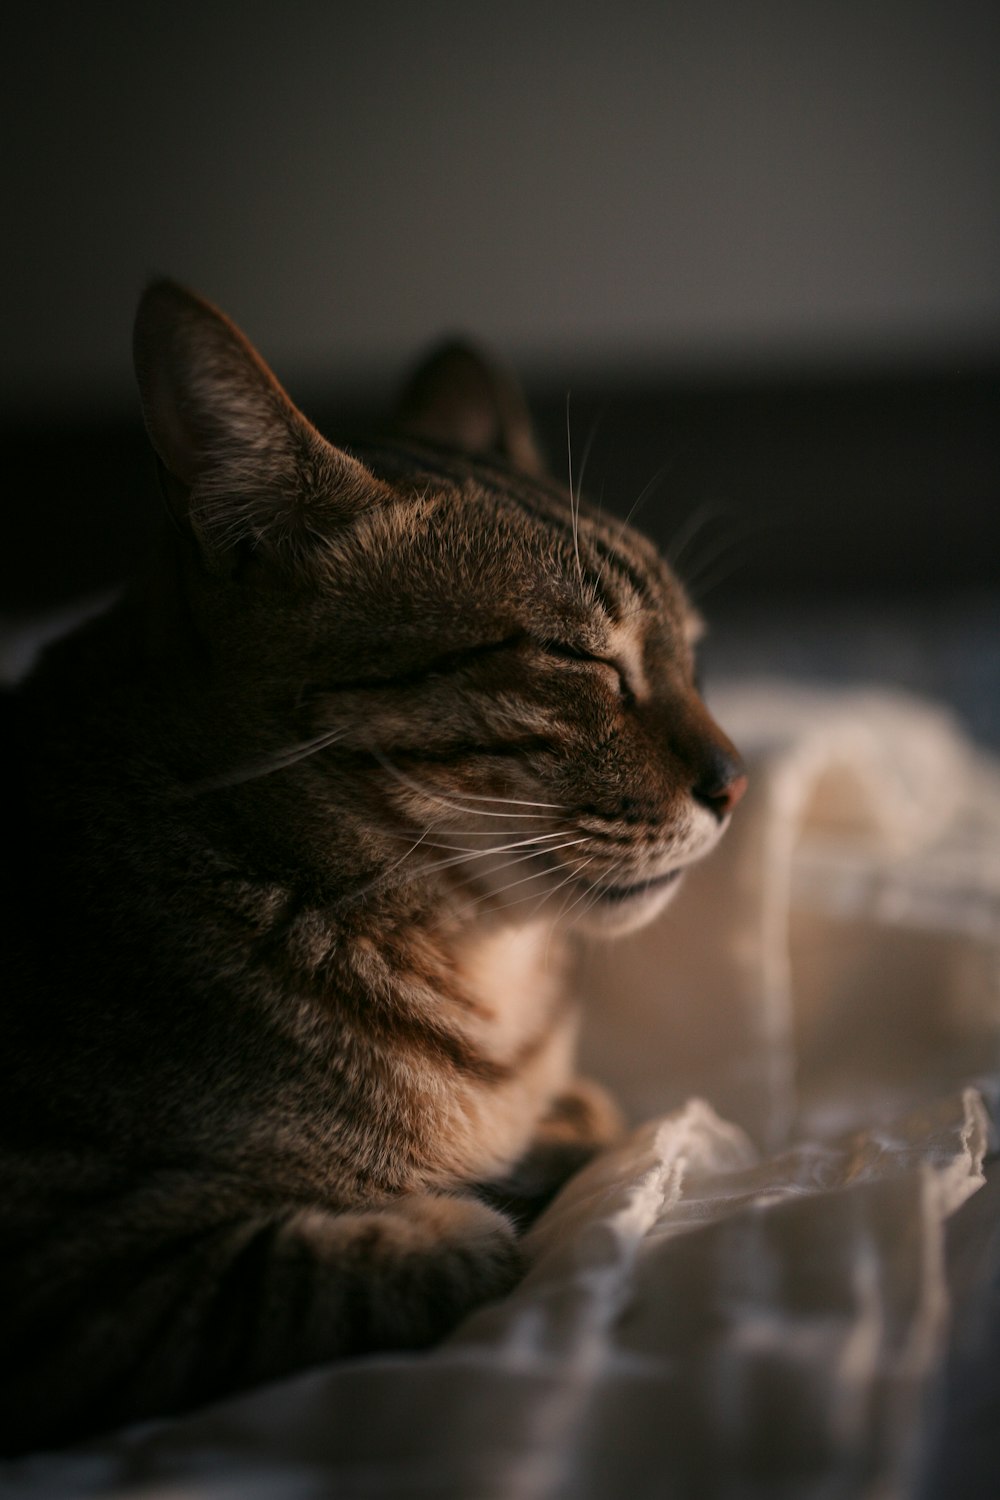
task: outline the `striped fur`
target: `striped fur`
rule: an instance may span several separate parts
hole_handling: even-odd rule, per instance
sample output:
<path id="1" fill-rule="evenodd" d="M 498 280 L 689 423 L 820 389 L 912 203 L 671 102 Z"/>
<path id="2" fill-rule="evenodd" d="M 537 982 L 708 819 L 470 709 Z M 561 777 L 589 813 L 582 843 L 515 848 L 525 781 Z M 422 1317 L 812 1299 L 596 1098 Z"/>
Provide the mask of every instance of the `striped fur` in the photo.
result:
<path id="1" fill-rule="evenodd" d="M 572 1073 L 576 1015 L 562 980 L 565 936 L 579 923 L 616 930 L 649 918 L 720 835 L 742 783 L 736 756 L 694 692 L 692 652 L 699 622 L 651 544 L 545 478 L 518 392 L 467 349 L 440 352 L 402 399 L 396 436 L 353 453 L 331 447 L 301 416 L 241 334 L 216 310 L 168 282 L 147 292 L 136 323 L 136 361 L 150 435 L 162 462 L 171 522 L 156 563 L 114 611 L 51 651 L 17 703 L 14 789 L 26 835 L 13 853 L 8 904 L 16 913 L 0 1108 L 5 1187 L 2 1417 L 7 1451 L 68 1440 L 122 1421 L 175 1410 L 309 1363 L 365 1349 L 419 1346 L 443 1334 L 472 1305 L 505 1292 L 519 1272 L 514 1216 L 528 1215 L 619 1126 L 611 1101 Z"/>

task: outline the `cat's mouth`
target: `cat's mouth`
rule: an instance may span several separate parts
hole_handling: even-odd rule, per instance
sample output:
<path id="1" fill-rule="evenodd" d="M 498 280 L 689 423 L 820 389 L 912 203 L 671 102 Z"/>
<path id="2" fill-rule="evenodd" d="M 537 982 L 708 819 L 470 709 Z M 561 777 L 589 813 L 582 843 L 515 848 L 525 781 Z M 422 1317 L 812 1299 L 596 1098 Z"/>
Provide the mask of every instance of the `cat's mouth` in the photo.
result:
<path id="1" fill-rule="evenodd" d="M 660 875 L 626 884 L 594 882 L 585 886 L 589 898 L 576 921 L 583 927 L 607 934 L 621 934 L 645 925 L 670 901 L 681 883 L 685 870 L 679 867 Z"/>
<path id="2" fill-rule="evenodd" d="M 597 883 L 590 887 L 591 891 L 600 901 L 613 905 L 619 905 L 660 891 L 678 881 L 684 873 L 683 868 L 677 868 L 662 875 L 628 885 L 605 885 Z"/>

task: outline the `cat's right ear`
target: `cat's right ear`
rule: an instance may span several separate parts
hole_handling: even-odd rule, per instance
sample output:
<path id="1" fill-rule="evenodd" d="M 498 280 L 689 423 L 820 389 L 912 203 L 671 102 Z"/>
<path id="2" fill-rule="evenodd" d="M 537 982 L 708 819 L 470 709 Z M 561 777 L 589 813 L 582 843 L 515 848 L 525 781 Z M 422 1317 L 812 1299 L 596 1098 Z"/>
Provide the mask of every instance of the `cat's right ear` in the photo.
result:
<path id="1" fill-rule="evenodd" d="M 473 455 L 499 455 L 520 471 L 539 477 L 547 467 L 538 447 L 527 405 L 515 377 L 472 345 L 462 341 L 449 341 L 433 351 L 411 377 L 398 402 L 392 426 L 399 433 L 451 447 Z"/>
<path id="2" fill-rule="evenodd" d="M 216 308 L 171 280 L 158 280 L 147 289 L 139 303 L 134 330 L 134 358 L 147 432 L 170 477 L 171 508 L 191 531 L 208 559 L 219 566 L 233 550 L 248 546 L 292 561 L 306 551 L 318 535 L 351 517 L 372 498 L 378 484 L 361 463 L 327 443 L 291 401 L 273 374 L 237 327 Z"/>

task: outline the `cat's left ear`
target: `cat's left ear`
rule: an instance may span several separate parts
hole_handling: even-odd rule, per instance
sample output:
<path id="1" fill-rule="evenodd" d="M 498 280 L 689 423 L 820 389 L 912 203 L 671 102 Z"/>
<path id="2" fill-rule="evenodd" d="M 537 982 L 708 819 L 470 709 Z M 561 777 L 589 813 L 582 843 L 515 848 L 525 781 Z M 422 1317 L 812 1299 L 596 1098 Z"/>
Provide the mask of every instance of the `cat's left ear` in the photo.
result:
<path id="1" fill-rule="evenodd" d="M 170 477 L 170 504 L 176 518 L 194 537 L 207 563 L 215 570 L 228 567 L 227 555 L 242 548 L 286 562 L 304 559 L 318 537 L 338 527 L 379 496 L 377 481 L 359 461 L 327 442 L 294 405 L 268 367 L 236 326 L 214 306 L 170 280 L 159 280 L 148 287 L 139 304 L 134 333 L 135 364 L 148 434 Z"/>
<path id="2" fill-rule="evenodd" d="M 500 455 L 525 474 L 542 475 L 547 467 L 538 448 L 526 402 L 515 379 L 472 346 L 458 341 L 442 345 L 419 367 L 404 390 L 397 407 L 393 427 L 399 433 L 457 449 L 476 456 Z"/>

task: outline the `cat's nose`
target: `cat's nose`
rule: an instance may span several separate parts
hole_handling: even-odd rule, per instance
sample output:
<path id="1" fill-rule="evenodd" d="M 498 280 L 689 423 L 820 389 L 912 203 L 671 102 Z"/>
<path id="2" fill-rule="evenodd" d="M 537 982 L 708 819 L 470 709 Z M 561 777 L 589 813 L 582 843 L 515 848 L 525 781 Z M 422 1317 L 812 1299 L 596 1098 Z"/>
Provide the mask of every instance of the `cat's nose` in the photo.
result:
<path id="1" fill-rule="evenodd" d="M 720 749 L 712 751 L 705 761 L 693 790 L 694 799 L 710 810 L 721 822 L 732 812 L 742 798 L 747 788 L 748 780 L 741 761 L 733 755 Z"/>

